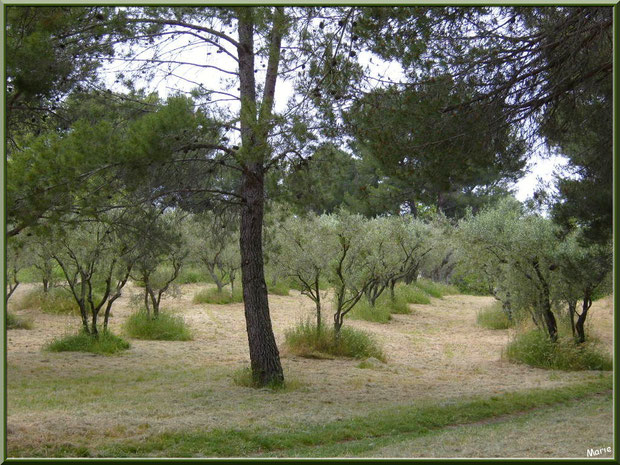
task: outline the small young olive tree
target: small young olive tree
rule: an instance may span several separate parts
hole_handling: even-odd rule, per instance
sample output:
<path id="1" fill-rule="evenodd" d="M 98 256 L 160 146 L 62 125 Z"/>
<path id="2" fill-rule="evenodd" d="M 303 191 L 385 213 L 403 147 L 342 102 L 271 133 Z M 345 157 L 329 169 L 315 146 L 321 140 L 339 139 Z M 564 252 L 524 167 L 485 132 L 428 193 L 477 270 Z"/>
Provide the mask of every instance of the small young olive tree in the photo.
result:
<path id="1" fill-rule="evenodd" d="M 369 303 L 374 307 L 377 300 L 389 286 L 391 282 L 395 282 L 397 278 L 399 265 L 401 265 L 401 258 L 398 247 L 393 238 L 393 222 L 391 218 L 383 217 L 378 217 L 367 221 L 365 231 L 367 242 L 373 245 L 368 248 L 368 269 L 370 280 L 365 290 L 365 295 Z"/>
<path id="2" fill-rule="evenodd" d="M 51 255 L 61 268 L 69 288 L 80 310 L 83 330 L 94 337 L 98 337 L 98 317 L 101 310 L 105 308 L 104 315 L 103 331 L 107 331 L 112 304 L 122 295 L 122 290 L 129 278 L 135 257 L 134 252 L 135 244 L 129 244 L 122 240 L 117 226 L 111 218 L 107 218 L 108 221 L 97 220 L 81 222 L 76 228 L 70 231 L 56 230 L 54 248 L 50 250 Z"/>
<path id="3" fill-rule="evenodd" d="M 369 272 L 371 277 L 370 282 L 366 289 L 366 296 L 372 307 L 384 291 L 389 289 L 391 299 L 395 297 L 394 293 L 395 285 L 402 280 L 408 284 L 416 280 L 424 257 L 430 252 L 429 229 L 427 224 L 420 220 L 409 215 L 405 216 L 379 217 L 367 221 L 365 235 L 366 233 Z"/>
<path id="4" fill-rule="evenodd" d="M 155 318 L 159 316 L 161 299 L 164 294 L 169 291 L 171 285 L 177 278 L 188 252 L 182 233 L 181 224 L 183 219 L 180 212 L 170 212 L 162 213 L 154 211 L 144 212 L 133 221 L 135 227 L 128 236 L 128 240 L 136 242 L 134 265 L 132 269 L 131 277 L 142 282 L 144 286 L 144 304 L 147 316 Z"/>
<path id="5" fill-rule="evenodd" d="M 430 217 L 426 227 L 426 235 L 425 237 L 428 251 L 420 265 L 420 274 L 436 282 L 449 282 L 458 262 L 457 258 L 458 254 L 454 236 L 455 228 L 450 219 L 440 213 Z"/>
<path id="6" fill-rule="evenodd" d="M 394 298 L 394 289 L 397 282 L 404 281 L 407 285 L 416 281 L 424 260 L 433 249 L 433 245 L 430 224 L 422 220 L 411 215 L 393 217 L 387 219 L 390 228 L 390 242 L 397 259 L 390 264 L 394 266 L 392 275 L 387 281 L 391 297 Z"/>
<path id="7" fill-rule="evenodd" d="M 325 223 L 320 217 L 312 213 L 305 217 L 292 216 L 274 226 L 272 260 L 280 274 L 295 279 L 301 287 L 301 293 L 311 299 L 315 303 L 317 329 L 321 331 L 322 319 L 322 300 L 326 293 L 321 294 L 320 282 L 326 275 L 330 258 L 336 253 L 336 244 Z"/>
<path id="8" fill-rule="evenodd" d="M 43 292 L 48 293 L 49 289 L 55 285 L 57 277 L 56 277 L 54 272 L 56 263 L 50 251 L 49 236 L 42 234 L 40 234 L 33 237 L 31 241 L 29 241 L 28 249 L 31 259 L 32 265 L 36 271 L 36 274 L 41 281 Z"/>
<path id="9" fill-rule="evenodd" d="M 331 254 L 326 276 L 329 283 L 334 291 L 334 327 L 337 336 L 344 322 L 344 318 L 353 308 L 364 294 L 374 279 L 370 256 L 372 245 L 366 230 L 369 223 L 360 215 L 342 211 L 337 214 L 324 215 L 319 218 L 324 229 L 328 232 L 329 240 L 335 244 L 335 253 Z"/>
<path id="10" fill-rule="evenodd" d="M 191 253 L 199 263 L 205 267 L 216 285 L 219 292 L 223 290 L 224 286 L 230 284 L 232 293 L 237 275 L 241 267 L 241 260 L 239 246 L 238 213 L 233 210 L 218 211 L 207 211 L 194 215 L 189 219 L 188 230 L 188 241 Z"/>
<path id="11" fill-rule="evenodd" d="M 581 232 L 577 230 L 569 234 L 559 245 L 556 258 L 560 275 L 560 282 L 557 287 L 560 298 L 566 302 L 573 335 L 578 343 L 582 343 L 586 341 L 585 326 L 586 318 L 596 292 L 602 289 L 607 281 L 613 268 L 613 248 L 611 244 L 599 244 L 586 242 L 582 237 Z M 581 311 L 576 310 L 580 299 L 581 303 Z"/>

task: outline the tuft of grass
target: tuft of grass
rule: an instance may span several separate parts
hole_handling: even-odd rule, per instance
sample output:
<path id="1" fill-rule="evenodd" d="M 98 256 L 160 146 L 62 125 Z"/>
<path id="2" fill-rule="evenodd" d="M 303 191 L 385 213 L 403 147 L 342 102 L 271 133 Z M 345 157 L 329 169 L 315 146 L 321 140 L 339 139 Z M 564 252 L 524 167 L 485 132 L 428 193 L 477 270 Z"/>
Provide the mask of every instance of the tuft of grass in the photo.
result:
<path id="1" fill-rule="evenodd" d="M 430 304 L 430 299 L 428 295 L 421 289 L 417 287 L 414 284 L 410 285 L 403 284 L 396 287 L 395 292 L 395 296 L 404 300 L 409 304 Z"/>
<path id="2" fill-rule="evenodd" d="M 60 287 L 50 288 L 46 294 L 42 289 L 36 289 L 29 292 L 20 300 L 18 304 L 19 308 L 26 308 L 28 309 L 35 308 L 39 309 L 45 313 L 61 315 L 80 315 L 79 307 L 74 297 L 69 289 Z M 95 295 L 94 299 L 100 299 L 100 295 Z"/>
<path id="3" fill-rule="evenodd" d="M 182 317 L 173 315 L 165 312 L 160 312 L 157 318 L 150 317 L 144 309 L 134 313 L 127 318 L 123 327 L 126 334 L 130 337 L 138 339 L 153 340 L 186 341 L 193 339 L 191 333 L 187 325 Z"/>
<path id="4" fill-rule="evenodd" d="M 511 320 L 503 309 L 501 303 L 497 302 L 492 305 L 479 311 L 477 315 L 477 324 L 482 327 L 489 329 L 501 330 L 502 329 L 507 329 L 515 326 L 514 318 Z"/>
<path id="5" fill-rule="evenodd" d="M 272 382 L 267 385 L 261 386 L 255 380 L 252 375 L 251 368 L 245 367 L 235 370 L 231 376 L 234 384 L 238 386 L 245 387 L 267 389 L 274 391 L 285 392 L 289 392 L 300 389 L 304 385 L 300 381 L 287 375 L 286 374 L 284 382 Z"/>
<path id="6" fill-rule="evenodd" d="M 120 337 L 115 335 L 109 331 L 99 333 L 97 338 L 83 331 L 76 334 L 70 334 L 54 339 L 43 348 L 51 352 L 86 352 L 105 355 L 111 355 L 129 349 L 130 344 Z"/>
<path id="7" fill-rule="evenodd" d="M 382 361 L 386 360 L 384 353 L 372 336 L 365 332 L 347 327 L 342 327 L 338 338 L 333 327 L 321 327 L 320 332 L 315 325 L 308 321 L 286 331 L 285 336 L 285 344 L 291 352 L 302 357 L 315 358 L 327 358 L 324 356 L 337 356 L 361 359 L 373 357 Z"/>
<path id="8" fill-rule="evenodd" d="M 415 285 L 424 292 L 432 297 L 437 298 L 443 298 L 444 295 L 458 294 L 458 289 L 454 286 L 449 285 L 432 281 L 432 280 L 422 278 L 418 279 Z"/>
<path id="9" fill-rule="evenodd" d="M 6 317 L 6 329 L 24 329 L 29 330 L 33 328 L 33 324 L 31 320 L 20 317 L 10 312 L 7 312 Z"/>
<path id="10" fill-rule="evenodd" d="M 282 296 L 287 296 L 289 295 L 290 287 L 287 283 L 281 280 L 277 281 L 275 285 L 273 284 L 268 284 L 268 293 L 270 294 Z"/>
<path id="11" fill-rule="evenodd" d="M 596 344 L 589 342 L 578 344 L 571 338 L 560 338 L 556 343 L 552 342 L 544 332 L 539 330 L 534 330 L 516 335 L 505 349 L 505 356 L 509 361 L 524 363 L 531 366 L 542 368 L 570 371 L 585 370 L 613 370 L 613 361 L 610 356 L 602 352 Z"/>
<path id="12" fill-rule="evenodd" d="M 209 288 L 200 291 L 194 295 L 193 302 L 196 304 L 202 304 L 206 303 L 211 304 L 222 304 L 239 303 L 243 302 L 243 298 L 241 290 L 236 290 L 232 294 L 226 290 L 220 292 L 215 288 Z"/>
<path id="13" fill-rule="evenodd" d="M 374 307 L 367 299 L 363 298 L 356 304 L 350 312 L 349 315 L 351 319 L 362 320 L 380 323 L 388 323 L 391 319 L 391 313 L 389 304 L 384 301 L 377 300 Z"/>

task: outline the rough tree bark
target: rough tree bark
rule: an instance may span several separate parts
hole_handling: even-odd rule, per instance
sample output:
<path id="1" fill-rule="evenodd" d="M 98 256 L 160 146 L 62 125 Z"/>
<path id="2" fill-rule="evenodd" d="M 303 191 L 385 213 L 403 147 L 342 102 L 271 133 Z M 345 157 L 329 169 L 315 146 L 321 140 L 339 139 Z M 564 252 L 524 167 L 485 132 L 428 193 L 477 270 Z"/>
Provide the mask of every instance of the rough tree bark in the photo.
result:
<path id="1" fill-rule="evenodd" d="M 241 107 L 240 119 L 242 144 L 241 153 L 242 174 L 241 187 L 242 207 L 240 233 L 241 271 L 246 323 L 249 345 L 252 374 L 255 384 L 281 383 L 284 379 L 278 350 L 275 340 L 270 318 L 263 262 L 262 237 L 264 198 L 264 165 L 268 153 L 266 140 L 272 107 L 280 55 L 281 37 L 280 23 L 283 19 L 282 10 L 278 9 L 274 20 L 263 100 L 259 116 L 257 107 L 254 59 L 254 21 L 251 8 L 239 8 L 239 44 L 238 49 Z"/>

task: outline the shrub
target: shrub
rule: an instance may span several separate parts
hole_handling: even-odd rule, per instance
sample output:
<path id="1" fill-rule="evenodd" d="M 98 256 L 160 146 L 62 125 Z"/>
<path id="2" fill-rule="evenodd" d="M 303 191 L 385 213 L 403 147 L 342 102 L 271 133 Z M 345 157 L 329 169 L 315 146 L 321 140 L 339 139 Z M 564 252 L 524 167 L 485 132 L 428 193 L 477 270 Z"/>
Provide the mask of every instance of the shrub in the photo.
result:
<path id="1" fill-rule="evenodd" d="M 6 317 L 6 328 L 9 329 L 28 329 L 26 330 L 32 329 L 33 326 L 32 321 L 18 316 L 10 312 L 7 312 Z"/>
<path id="2" fill-rule="evenodd" d="M 395 292 L 395 296 L 401 298 L 409 304 L 430 304 L 430 298 L 425 292 L 414 285 L 401 285 L 396 287 Z"/>
<path id="3" fill-rule="evenodd" d="M 108 355 L 117 353 L 127 349 L 131 346 L 128 342 L 108 331 L 100 333 L 97 338 L 83 331 L 72 335 L 67 335 L 54 339 L 44 347 L 45 350 L 53 352 L 87 352 Z"/>
<path id="4" fill-rule="evenodd" d="M 288 296 L 289 294 L 290 286 L 286 283 L 285 282 L 280 280 L 275 285 L 273 284 L 268 284 L 268 293 L 270 294 L 282 296 Z"/>
<path id="5" fill-rule="evenodd" d="M 286 331 L 285 336 L 285 343 L 291 352 L 302 357 L 315 358 L 326 358 L 333 356 L 351 357 L 361 359 L 373 357 L 385 362 L 385 356 L 375 340 L 367 333 L 347 327 L 341 327 L 339 338 L 336 338 L 334 327 L 322 327 L 320 333 L 315 325 L 308 321 Z"/>
<path id="6" fill-rule="evenodd" d="M 226 290 L 220 292 L 215 288 L 209 288 L 200 291 L 194 295 L 193 302 L 197 304 L 209 303 L 210 304 L 222 304 L 239 303 L 243 302 L 243 298 L 241 290 L 237 290 L 232 294 Z"/>
<path id="7" fill-rule="evenodd" d="M 608 355 L 603 353 L 593 342 L 578 344 L 571 338 L 561 338 L 554 344 L 543 331 L 533 330 L 518 335 L 510 342 L 505 351 L 506 358 L 511 361 L 524 363 L 535 367 L 570 371 L 577 370 L 611 370 L 613 366 L 612 358 Z"/>
<path id="8" fill-rule="evenodd" d="M 191 333 L 187 325 L 182 317 L 163 312 L 160 312 L 157 318 L 149 317 L 145 310 L 141 310 L 134 313 L 127 318 L 123 327 L 126 334 L 130 337 L 138 339 L 153 340 L 170 340 L 185 341 L 193 339 Z"/>
<path id="9" fill-rule="evenodd" d="M 502 329 L 507 329 L 515 326 L 514 318 L 511 320 L 503 309 L 501 303 L 497 302 L 492 305 L 479 311 L 477 315 L 477 324 L 482 327 L 489 329 L 493 329 L 497 330 Z"/>

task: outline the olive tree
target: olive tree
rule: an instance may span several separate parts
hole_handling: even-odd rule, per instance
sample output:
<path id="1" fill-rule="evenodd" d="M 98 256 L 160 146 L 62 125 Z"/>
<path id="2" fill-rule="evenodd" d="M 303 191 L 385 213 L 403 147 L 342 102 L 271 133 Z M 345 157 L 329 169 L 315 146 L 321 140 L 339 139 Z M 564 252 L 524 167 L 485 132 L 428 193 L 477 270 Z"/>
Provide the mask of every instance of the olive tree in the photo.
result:
<path id="1" fill-rule="evenodd" d="M 371 279 L 366 289 L 366 296 L 373 307 L 377 299 L 384 291 L 390 290 L 390 298 L 394 299 L 395 285 L 401 281 L 409 284 L 417 279 L 423 260 L 432 249 L 429 224 L 411 215 L 379 217 L 367 221 L 366 231 L 368 246 L 368 262 Z"/>
<path id="2" fill-rule="evenodd" d="M 133 245 L 120 240 L 117 227 L 112 221 L 94 221 L 83 223 L 72 231 L 57 230 L 54 242 L 54 249 L 49 252 L 61 268 L 69 288 L 80 310 L 83 330 L 94 337 L 98 336 L 98 317 L 101 310 L 105 308 L 103 330 L 107 331 L 111 309 L 114 303 L 122 294 L 122 290 L 129 278 L 132 269 L 134 257 Z"/>
<path id="3" fill-rule="evenodd" d="M 188 245 L 194 258 L 205 267 L 220 293 L 225 286 L 230 284 L 232 293 L 234 289 L 234 283 L 238 272 L 241 267 L 241 262 L 238 243 L 239 233 L 237 226 L 238 214 L 235 210 L 225 210 L 221 211 L 206 211 L 189 217 L 187 221 L 187 229 Z"/>
<path id="4" fill-rule="evenodd" d="M 177 278 L 188 252 L 181 231 L 180 225 L 182 218 L 178 212 L 170 212 L 162 214 L 156 211 L 145 212 L 133 221 L 135 228 L 128 234 L 124 234 L 129 240 L 136 242 L 134 265 L 132 269 L 131 277 L 142 282 L 144 286 L 144 304 L 147 315 L 150 319 L 152 309 L 152 318 L 158 318 L 162 296 L 169 291 L 171 285 Z"/>
<path id="5" fill-rule="evenodd" d="M 302 294 L 311 299 L 315 303 L 317 331 L 320 331 L 322 324 L 322 301 L 325 297 L 325 292 L 321 293 L 320 283 L 326 277 L 330 258 L 334 256 L 337 248 L 333 237 L 320 217 L 314 214 L 310 214 L 305 217 L 292 216 L 277 224 L 274 229 L 278 232 L 274 234 L 273 255 L 273 260 L 280 274 L 295 279 L 300 286 Z"/>
<path id="6" fill-rule="evenodd" d="M 364 295 L 375 277 L 372 272 L 371 248 L 372 246 L 370 238 L 366 233 L 367 221 L 360 215 L 349 213 L 343 210 L 336 214 L 324 215 L 319 218 L 335 245 L 334 253 L 329 257 L 328 273 L 326 277 L 334 292 L 334 326 L 337 336 L 344 322 L 344 318 Z"/>
<path id="7" fill-rule="evenodd" d="M 568 307 L 569 318 L 573 335 L 580 344 L 586 341 L 585 326 L 586 318 L 596 292 L 604 288 L 613 267 L 613 249 L 611 244 L 592 243 L 584 241 L 581 231 L 577 230 L 569 234 L 559 245 L 556 257 L 560 275 L 560 282 L 557 287 L 561 299 L 565 301 Z M 580 311 L 577 309 L 580 299 L 582 303 Z"/>

